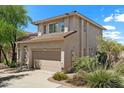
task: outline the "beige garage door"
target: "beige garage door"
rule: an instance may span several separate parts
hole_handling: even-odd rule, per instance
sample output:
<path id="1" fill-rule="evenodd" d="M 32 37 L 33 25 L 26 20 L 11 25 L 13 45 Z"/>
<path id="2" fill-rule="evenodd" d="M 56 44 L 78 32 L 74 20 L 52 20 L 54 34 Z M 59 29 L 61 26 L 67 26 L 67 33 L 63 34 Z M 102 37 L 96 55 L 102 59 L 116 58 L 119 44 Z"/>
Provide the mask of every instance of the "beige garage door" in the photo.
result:
<path id="1" fill-rule="evenodd" d="M 61 59 L 61 52 L 59 51 L 32 51 L 33 64 L 34 68 L 39 68 L 43 70 L 56 71 L 54 72 L 58 71 L 61 71 L 61 61 L 60 63 Z"/>

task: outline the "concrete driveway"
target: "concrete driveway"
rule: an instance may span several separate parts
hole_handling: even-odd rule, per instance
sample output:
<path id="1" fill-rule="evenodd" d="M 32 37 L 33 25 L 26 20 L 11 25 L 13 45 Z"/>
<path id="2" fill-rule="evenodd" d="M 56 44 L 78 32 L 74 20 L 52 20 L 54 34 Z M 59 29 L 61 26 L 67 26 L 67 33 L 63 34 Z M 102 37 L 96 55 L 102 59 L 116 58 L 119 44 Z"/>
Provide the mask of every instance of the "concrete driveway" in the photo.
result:
<path id="1" fill-rule="evenodd" d="M 55 83 L 48 81 L 48 78 L 52 76 L 53 74 L 53 72 L 51 72 L 40 70 L 37 70 L 33 71 L 29 71 L 17 73 L 13 73 L 9 74 L 6 73 L 0 74 L 0 87 L 11 88 L 56 88 L 65 87 L 67 86 L 63 86 L 60 84 Z"/>

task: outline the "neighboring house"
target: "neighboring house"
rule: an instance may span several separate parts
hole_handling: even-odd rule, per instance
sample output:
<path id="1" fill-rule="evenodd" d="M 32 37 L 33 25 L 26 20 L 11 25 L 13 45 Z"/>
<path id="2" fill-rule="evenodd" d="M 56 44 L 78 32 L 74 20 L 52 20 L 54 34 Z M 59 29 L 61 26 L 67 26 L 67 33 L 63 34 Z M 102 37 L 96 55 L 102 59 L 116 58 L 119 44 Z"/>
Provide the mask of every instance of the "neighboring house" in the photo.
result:
<path id="1" fill-rule="evenodd" d="M 39 34 L 37 33 L 32 33 L 26 32 L 26 34 L 25 35 L 18 38 L 17 41 L 22 41 L 29 40 L 37 36 Z"/>
<path id="2" fill-rule="evenodd" d="M 55 71 L 62 71 L 60 70 L 70 71 L 75 58 L 85 56 L 94 56 L 96 53 L 98 42 L 97 37 L 102 35 L 102 30 L 105 30 L 105 28 L 95 22 L 94 21 L 75 11 L 74 12 L 68 13 L 58 16 L 43 20 L 40 20 L 32 23 L 38 27 L 38 36 L 30 40 L 21 41 L 17 42 L 18 56 L 18 62 L 22 64 L 22 63 L 26 63 L 29 67 L 30 68 L 38 68 L 46 70 Z"/>
<path id="3" fill-rule="evenodd" d="M 25 35 L 18 38 L 17 41 L 20 41 L 29 40 L 37 36 L 37 33 L 33 33 L 25 32 Z M 0 51 L 0 64 L 2 62 L 4 57 L 3 56 L 1 49 Z M 11 58 L 11 48 L 7 53 L 7 57 L 10 58 Z"/>

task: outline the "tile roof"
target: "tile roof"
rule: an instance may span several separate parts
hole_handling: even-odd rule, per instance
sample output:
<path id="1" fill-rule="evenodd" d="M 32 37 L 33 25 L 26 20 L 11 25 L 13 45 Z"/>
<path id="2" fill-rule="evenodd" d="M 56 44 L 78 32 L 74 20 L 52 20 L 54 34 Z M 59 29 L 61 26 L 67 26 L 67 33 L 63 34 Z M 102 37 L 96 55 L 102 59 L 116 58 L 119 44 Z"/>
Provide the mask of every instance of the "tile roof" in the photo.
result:
<path id="1" fill-rule="evenodd" d="M 40 42 L 52 41 L 63 40 L 65 40 L 63 39 L 70 35 L 77 32 L 78 31 L 70 31 L 68 32 L 59 32 L 47 34 L 41 35 L 43 36 L 38 36 L 30 40 L 23 41 L 19 41 L 16 43 L 27 43 Z"/>
<path id="2" fill-rule="evenodd" d="M 22 41 L 29 40 L 37 36 L 37 33 L 27 33 L 26 35 L 21 37 L 16 40 L 18 41 Z"/>

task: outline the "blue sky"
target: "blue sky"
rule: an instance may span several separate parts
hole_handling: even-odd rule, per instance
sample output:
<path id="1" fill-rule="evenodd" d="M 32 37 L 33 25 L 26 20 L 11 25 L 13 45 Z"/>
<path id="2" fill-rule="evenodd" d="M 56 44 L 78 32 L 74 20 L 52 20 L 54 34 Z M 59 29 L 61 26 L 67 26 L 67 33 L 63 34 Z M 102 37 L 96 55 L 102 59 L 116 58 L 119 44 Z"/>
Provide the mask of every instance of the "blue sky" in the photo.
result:
<path id="1" fill-rule="evenodd" d="M 32 5 L 30 6 L 26 6 L 27 11 L 28 9 L 28 14 L 32 19 L 33 21 L 40 20 L 55 16 L 61 14 L 73 11 L 75 11 L 75 10 L 86 16 L 100 24 L 108 29 L 108 30 L 103 32 L 104 37 L 110 38 L 119 42 L 120 43 L 124 44 L 124 36 L 123 38 L 124 34 L 124 6 L 116 5 L 117 6 L 112 6 L 108 5 L 110 6 L 104 5 L 106 6 L 100 5 L 74 5 L 76 6 L 72 5 L 43 5 L 37 6 L 39 5 Z M 31 32 L 35 32 L 37 31 L 37 27 L 33 25 L 30 22 L 27 28 L 25 28 L 26 31 Z"/>

